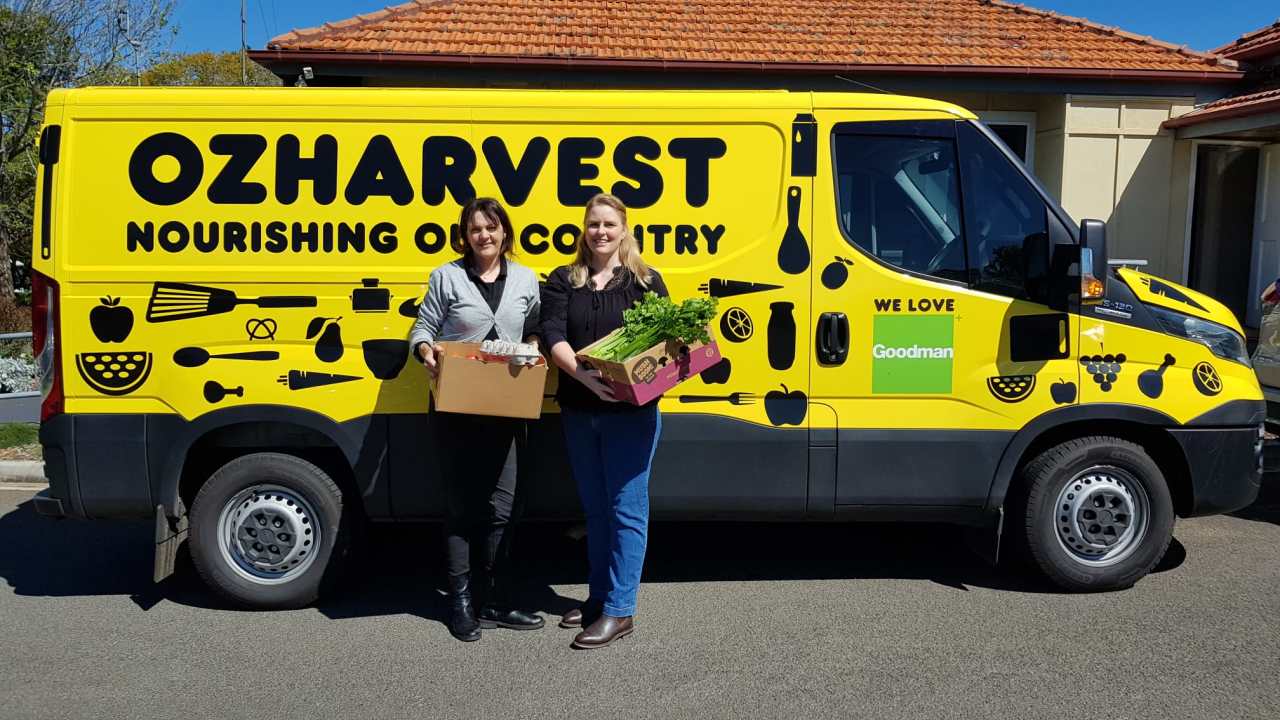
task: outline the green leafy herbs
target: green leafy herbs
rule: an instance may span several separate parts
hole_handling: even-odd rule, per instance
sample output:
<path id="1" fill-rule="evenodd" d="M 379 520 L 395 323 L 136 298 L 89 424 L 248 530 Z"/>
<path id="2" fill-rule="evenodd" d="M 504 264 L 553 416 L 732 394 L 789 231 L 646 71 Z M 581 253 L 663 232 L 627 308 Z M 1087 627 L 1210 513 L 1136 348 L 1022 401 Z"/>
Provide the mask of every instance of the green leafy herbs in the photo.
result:
<path id="1" fill-rule="evenodd" d="M 715 316 L 717 300 L 713 298 L 691 298 L 677 304 L 668 298 L 649 292 L 631 308 L 624 311 L 624 324 L 621 330 L 591 352 L 591 356 L 605 360 L 620 362 L 640 353 L 661 342 L 671 341 L 710 342 L 706 327 Z"/>

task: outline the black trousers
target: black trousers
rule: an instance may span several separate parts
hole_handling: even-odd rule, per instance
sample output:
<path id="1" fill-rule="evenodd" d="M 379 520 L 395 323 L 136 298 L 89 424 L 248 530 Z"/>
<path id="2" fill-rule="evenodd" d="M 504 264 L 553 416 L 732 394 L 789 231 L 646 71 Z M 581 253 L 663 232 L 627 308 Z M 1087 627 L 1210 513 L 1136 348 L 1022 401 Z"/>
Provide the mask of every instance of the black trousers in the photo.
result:
<path id="1" fill-rule="evenodd" d="M 446 495 L 445 539 L 447 572 L 451 578 L 470 573 L 474 567 L 492 577 L 506 573 L 513 526 L 519 511 L 517 500 L 518 458 L 527 438 L 525 421 L 519 419 L 437 412 L 432 417 L 437 458 Z"/>

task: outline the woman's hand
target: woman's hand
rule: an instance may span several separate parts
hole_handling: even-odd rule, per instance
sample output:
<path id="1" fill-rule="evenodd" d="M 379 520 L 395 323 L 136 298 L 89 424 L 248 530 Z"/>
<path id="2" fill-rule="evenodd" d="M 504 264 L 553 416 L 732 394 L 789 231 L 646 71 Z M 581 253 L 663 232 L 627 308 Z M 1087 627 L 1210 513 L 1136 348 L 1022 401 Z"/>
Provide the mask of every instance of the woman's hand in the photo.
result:
<path id="1" fill-rule="evenodd" d="M 573 373 L 576 379 L 584 385 L 603 401 L 610 402 L 618 402 L 610 386 L 597 370 L 593 369 L 579 363 L 577 368 Z"/>
<path id="2" fill-rule="evenodd" d="M 425 342 L 417 344 L 417 352 L 421 362 L 426 366 L 428 371 L 433 378 L 438 374 L 438 354 L 444 350 L 439 344 L 431 345 Z"/>
<path id="3" fill-rule="evenodd" d="M 560 370 L 564 381 L 563 375 L 570 375 L 575 380 L 589 389 L 602 400 L 608 402 L 619 402 L 611 388 L 603 379 L 599 372 L 585 365 L 578 361 L 575 353 L 568 342 L 562 340 L 555 343 L 550 349 L 550 355 L 552 360 Z"/>

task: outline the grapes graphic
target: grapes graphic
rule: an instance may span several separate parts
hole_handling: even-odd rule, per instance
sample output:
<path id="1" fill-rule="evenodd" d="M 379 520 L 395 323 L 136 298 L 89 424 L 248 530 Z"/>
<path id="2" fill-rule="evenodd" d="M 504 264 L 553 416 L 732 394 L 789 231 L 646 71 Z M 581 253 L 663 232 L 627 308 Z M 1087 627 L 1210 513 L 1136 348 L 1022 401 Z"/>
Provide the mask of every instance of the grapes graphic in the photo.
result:
<path id="1" fill-rule="evenodd" d="M 1080 363 L 1085 366 L 1086 371 L 1103 392 L 1109 392 L 1117 381 L 1123 364 L 1128 359 L 1124 353 L 1119 354 L 1095 355 L 1089 356 L 1084 354 L 1080 358 Z"/>

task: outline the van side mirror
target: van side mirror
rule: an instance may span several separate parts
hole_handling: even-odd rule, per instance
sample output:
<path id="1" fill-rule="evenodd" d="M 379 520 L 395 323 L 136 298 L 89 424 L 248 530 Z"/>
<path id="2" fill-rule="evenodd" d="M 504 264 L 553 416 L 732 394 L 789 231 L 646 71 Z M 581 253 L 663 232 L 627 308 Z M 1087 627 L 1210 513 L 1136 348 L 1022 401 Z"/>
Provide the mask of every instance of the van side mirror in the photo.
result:
<path id="1" fill-rule="evenodd" d="M 1082 303 L 1098 303 L 1106 296 L 1106 286 L 1108 274 L 1108 260 L 1106 244 L 1106 227 L 1104 222 L 1096 219 L 1086 219 L 1081 221 L 1080 230 L 1080 298 Z"/>

